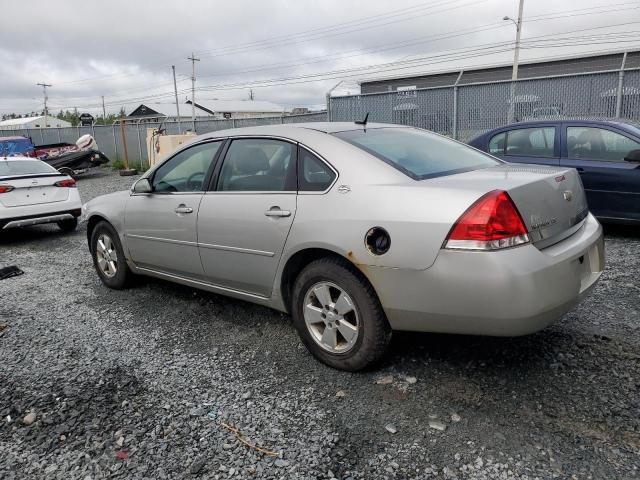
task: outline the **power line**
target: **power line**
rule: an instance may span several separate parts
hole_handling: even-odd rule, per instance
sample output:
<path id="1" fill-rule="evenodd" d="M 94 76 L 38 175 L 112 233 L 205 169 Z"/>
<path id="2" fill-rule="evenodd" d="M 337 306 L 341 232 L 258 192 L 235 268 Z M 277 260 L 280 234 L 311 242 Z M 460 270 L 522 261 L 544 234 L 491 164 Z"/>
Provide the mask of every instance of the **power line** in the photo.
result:
<path id="1" fill-rule="evenodd" d="M 219 89 L 229 90 L 254 86 L 259 88 L 300 83 L 309 83 L 309 81 L 319 81 L 337 78 L 345 78 L 367 74 L 373 74 L 399 70 L 464 58 L 471 58 L 467 54 L 475 51 L 481 53 L 473 56 L 485 56 L 499 51 L 485 50 L 491 48 L 495 49 L 509 44 L 511 42 L 503 42 L 494 44 L 487 44 L 479 48 L 463 51 L 457 50 L 452 53 L 446 53 L 397 62 L 389 62 L 381 64 L 363 66 L 350 69 L 338 70 L 307 75 L 301 75 L 289 77 L 257 80 L 249 82 L 223 83 L 201 87 L 197 91 L 203 91 Z M 556 33 L 529 38 L 522 43 L 533 46 L 533 41 L 541 41 L 548 37 L 558 37 L 543 41 L 561 41 L 566 45 L 568 41 L 584 38 L 594 38 L 594 34 L 582 37 L 567 37 L 568 34 L 614 27 L 636 24 L 640 22 L 626 22 L 617 24 L 581 29 L 560 33 Z M 155 99 L 165 98 L 173 94 L 170 91 L 157 94 L 144 96 L 131 99 L 115 100 L 114 104 L 133 103 Z M 463 58 L 455 58 L 462 54 L 466 54 Z M 440 62 L 433 62 L 437 58 L 442 58 Z M 425 61 L 429 63 L 419 63 Z M 616 34 L 607 34 L 611 36 Z"/>

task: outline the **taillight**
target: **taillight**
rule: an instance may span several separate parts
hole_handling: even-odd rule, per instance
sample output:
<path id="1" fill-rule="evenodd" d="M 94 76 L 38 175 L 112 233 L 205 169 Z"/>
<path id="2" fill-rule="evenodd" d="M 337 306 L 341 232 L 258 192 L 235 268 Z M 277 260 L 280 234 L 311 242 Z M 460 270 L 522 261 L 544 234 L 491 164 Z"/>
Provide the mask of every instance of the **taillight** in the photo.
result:
<path id="1" fill-rule="evenodd" d="M 529 239 L 525 225 L 513 201 L 505 191 L 496 190 L 486 194 L 476 201 L 456 222 L 450 232 L 443 247 L 450 249 L 481 250 L 494 250 L 512 247 L 528 243 Z"/>
<path id="2" fill-rule="evenodd" d="M 5 193 L 7 193 L 15 189 L 14 188 L 14 187 L 10 185 L 0 185 L 0 194 Z"/>
<path id="3" fill-rule="evenodd" d="M 61 180 L 57 182 L 54 183 L 55 186 L 60 187 L 67 187 L 69 188 L 76 187 L 76 182 L 75 180 L 70 178 L 70 179 Z"/>

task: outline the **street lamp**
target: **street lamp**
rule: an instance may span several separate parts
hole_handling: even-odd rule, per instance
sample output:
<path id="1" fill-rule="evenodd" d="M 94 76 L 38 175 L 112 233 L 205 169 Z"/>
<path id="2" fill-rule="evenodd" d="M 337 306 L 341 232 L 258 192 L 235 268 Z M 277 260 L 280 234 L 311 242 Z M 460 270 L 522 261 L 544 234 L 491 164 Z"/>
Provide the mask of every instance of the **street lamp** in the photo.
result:
<path id="1" fill-rule="evenodd" d="M 518 67 L 520 44 L 522 21 L 523 4 L 525 0 L 519 0 L 519 8 L 517 21 L 507 15 L 503 17 L 503 21 L 511 21 L 516 27 L 516 37 L 514 53 L 514 57 L 512 73 L 512 77 L 510 97 L 509 116 L 508 120 L 511 124 L 515 119 L 515 82 L 518 77 Z"/>

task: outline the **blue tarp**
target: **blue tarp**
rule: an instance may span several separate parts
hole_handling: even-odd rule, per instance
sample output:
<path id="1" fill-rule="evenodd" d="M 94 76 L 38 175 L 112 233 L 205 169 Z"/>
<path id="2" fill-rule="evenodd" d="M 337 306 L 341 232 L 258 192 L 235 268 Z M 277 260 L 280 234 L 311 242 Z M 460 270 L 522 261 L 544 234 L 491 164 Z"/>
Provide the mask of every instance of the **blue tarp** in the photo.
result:
<path id="1" fill-rule="evenodd" d="M 30 139 L 26 138 L 12 138 L 10 139 L 0 139 L 0 156 L 4 157 L 8 156 L 19 155 L 24 155 L 34 151 L 34 146 Z"/>

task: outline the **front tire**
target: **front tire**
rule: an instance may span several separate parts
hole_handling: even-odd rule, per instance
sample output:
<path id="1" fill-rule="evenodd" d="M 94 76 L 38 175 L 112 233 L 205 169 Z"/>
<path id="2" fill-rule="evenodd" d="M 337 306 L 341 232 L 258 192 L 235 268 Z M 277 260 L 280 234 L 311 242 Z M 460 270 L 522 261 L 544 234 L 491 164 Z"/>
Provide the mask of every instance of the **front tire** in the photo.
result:
<path id="1" fill-rule="evenodd" d="M 113 227 L 105 221 L 102 221 L 95 226 L 91 236 L 91 250 L 94 266 L 101 280 L 107 287 L 118 290 L 126 288 L 129 284 L 133 275 L 127 265 L 122 247 L 117 233 Z"/>
<path id="2" fill-rule="evenodd" d="M 57 222 L 57 224 L 58 228 L 64 232 L 70 232 L 75 230 L 78 224 L 78 220 L 77 218 L 76 218 L 64 220 Z"/>
<path id="3" fill-rule="evenodd" d="M 377 362 L 385 353 L 391 337 L 391 330 L 381 305 L 372 287 L 361 274 L 350 265 L 340 259 L 327 257 L 315 261 L 306 266 L 295 280 L 292 295 L 292 317 L 301 339 L 307 348 L 317 359 L 334 368 L 349 371 L 359 371 Z"/>

